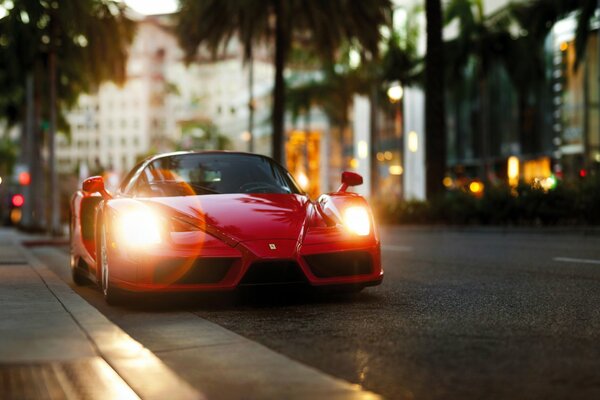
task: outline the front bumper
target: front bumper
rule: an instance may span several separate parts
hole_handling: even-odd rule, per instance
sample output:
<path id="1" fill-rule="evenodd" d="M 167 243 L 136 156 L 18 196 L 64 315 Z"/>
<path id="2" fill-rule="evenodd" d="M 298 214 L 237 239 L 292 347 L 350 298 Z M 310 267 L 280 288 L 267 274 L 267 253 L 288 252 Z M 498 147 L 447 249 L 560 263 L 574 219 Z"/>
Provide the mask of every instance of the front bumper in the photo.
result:
<path id="1" fill-rule="evenodd" d="M 180 246 L 170 243 L 136 252 L 121 248 L 115 243 L 109 249 L 112 282 L 115 286 L 132 291 L 180 292 L 193 291 L 226 291 L 247 285 L 301 283 L 316 287 L 345 285 L 370 286 L 381 283 L 383 276 L 379 243 L 374 237 L 367 240 L 347 240 L 323 242 L 309 241 L 301 245 L 295 240 L 278 239 L 241 242 L 233 247 L 211 241 L 211 246 L 193 245 Z"/>

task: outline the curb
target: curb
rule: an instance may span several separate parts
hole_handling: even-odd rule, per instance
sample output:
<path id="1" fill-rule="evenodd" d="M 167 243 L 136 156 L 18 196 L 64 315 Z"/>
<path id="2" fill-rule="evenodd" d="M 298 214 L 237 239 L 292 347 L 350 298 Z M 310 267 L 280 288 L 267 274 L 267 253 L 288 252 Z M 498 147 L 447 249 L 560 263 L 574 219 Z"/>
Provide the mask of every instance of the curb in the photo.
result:
<path id="1" fill-rule="evenodd" d="M 102 314 L 78 295 L 46 266 L 20 244 L 16 244 L 30 265 L 85 334 L 97 352 L 140 398 L 144 399 L 195 400 L 204 400 L 205 396 L 179 377 L 171 370 L 154 354 L 110 321 Z"/>

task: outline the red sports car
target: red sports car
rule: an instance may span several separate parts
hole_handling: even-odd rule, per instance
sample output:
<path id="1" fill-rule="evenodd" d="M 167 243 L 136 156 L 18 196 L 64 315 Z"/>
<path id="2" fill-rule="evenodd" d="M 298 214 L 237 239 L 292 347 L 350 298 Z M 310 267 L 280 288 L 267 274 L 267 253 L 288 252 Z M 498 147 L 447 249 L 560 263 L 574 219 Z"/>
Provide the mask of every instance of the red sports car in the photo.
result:
<path id="1" fill-rule="evenodd" d="M 159 155 L 146 159 L 131 170 L 115 194 L 109 194 L 104 187 L 103 179 L 97 176 L 85 179 L 82 189 L 73 196 L 71 204 L 71 266 L 74 283 L 81 284 L 89 279 L 98 282 L 108 303 L 117 302 L 124 291 L 208 291 L 231 290 L 243 285 L 303 283 L 313 286 L 341 286 L 355 291 L 381 283 L 383 275 L 380 256 L 380 243 L 370 208 L 363 197 L 346 191 L 348 187 L 362 184 L 362 176 L 351 172 L 343 172 L 341 185 L 337 192 L 320 196 L 317 201 L 311 201 L 285 169 L 268 157 L 245 153 L 223 152 L 179 152 Z"/>

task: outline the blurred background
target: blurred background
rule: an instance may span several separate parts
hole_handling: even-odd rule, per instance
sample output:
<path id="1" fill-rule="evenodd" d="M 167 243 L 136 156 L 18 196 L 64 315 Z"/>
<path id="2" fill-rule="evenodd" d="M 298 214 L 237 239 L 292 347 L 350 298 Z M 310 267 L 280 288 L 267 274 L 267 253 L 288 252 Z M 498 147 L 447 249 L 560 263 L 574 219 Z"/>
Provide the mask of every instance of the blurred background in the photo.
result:
<path id="1" fill-rule="evenodd" d="M 103 175 L 110 189 L 115 189 L 123 176 L 142 159 L 155 153 L 179 150 L 234 150 L 268 154 L 286 166 L 313 199 L 338 187 L 342 170 L 353 170 L 364 176 L 365 184 L 355 189 L 370 199 L 382 223 L 509 224 L 600 224 L 600 1 L 534 0 L 529 1 L 473 0 L 268 1 L 206 0 L 76 0 L 0 0 L 0 219 L 28 230 L 64 234 L 68 226 L 70 197 L 88 175 Z"/>

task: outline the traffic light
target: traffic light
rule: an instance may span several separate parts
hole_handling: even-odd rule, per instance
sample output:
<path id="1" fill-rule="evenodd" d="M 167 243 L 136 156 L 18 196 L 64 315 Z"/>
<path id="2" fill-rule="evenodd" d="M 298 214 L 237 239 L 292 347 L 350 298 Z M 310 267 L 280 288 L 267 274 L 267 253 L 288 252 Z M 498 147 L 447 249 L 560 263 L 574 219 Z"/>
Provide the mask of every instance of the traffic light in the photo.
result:
<path id="1" fill-rule="evenodd" d="M 25 186 L 29 185 L 31 181 L 31 178 L 29 172 L 25 171 L 23 171 L 19 173 L 18 177 L 18 181 L 20 185 Z"/>
<path id="2" fill-rule="evenodd" d="M 13 225 L 17 225 L 21 220 L 22 216 L 22 212 L 21 208 L 25 202 L 25 197 L 21 194 L 14 194 L 11 199 L 11 202 L 13 207 L 10 212 L 10 220 Z"/>
<path id="3" fill-rule="evenodd" d="M 25 200 L 23 195 L 21 194 L 14 194 L 12 198 L 12 205 L 15 207 L 22 207 L 24 204 Z"/>

